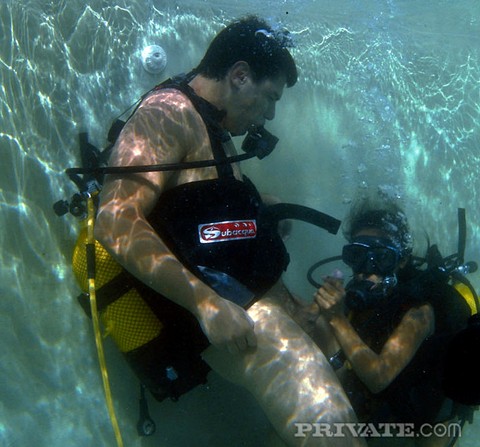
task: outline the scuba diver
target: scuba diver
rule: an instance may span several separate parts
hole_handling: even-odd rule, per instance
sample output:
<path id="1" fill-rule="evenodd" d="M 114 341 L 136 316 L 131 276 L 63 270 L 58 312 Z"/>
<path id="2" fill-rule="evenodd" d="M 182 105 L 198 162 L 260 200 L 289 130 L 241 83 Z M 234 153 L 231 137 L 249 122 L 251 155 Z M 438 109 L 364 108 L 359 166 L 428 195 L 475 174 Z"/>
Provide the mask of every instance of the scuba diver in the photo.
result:
<path id="1" fill-rule="evenodd" d="M 278 140 L 263 128 L 266 121 L 274 119 L 276 106 L 285 88 L 296 84 L 297 69 L 288 49 L 291 44 L 288 32 L 270 27 L 264 20 L 250 16 L 230 24 L 215 37 L 198 66 L 187 75 L 170 79 L 147 93 L 126 123 L 121 125 L 109 158 L 109 166 L 90 169 L 70 169 L 69 174 L 77 184 L 80 174 L 102 177 L 94 230 L 98 287 L 98 307 L 104 325 L 146 388 L 160 401 L 166 398 L 176 399 L 205 380 L 211 368 L 227 379 L 246 388 L 253 394 L 283 441 L 290 446 L 363 445 L 363 440 L 348 437 L 333 440 L 311 437 L 295 437 L 295 423 L 352 422 L 356 420 L 348 399 L 324 355 L 285 310 L 292 298 L 280 279 L 290 260 L 278 230 L 279 221 L 286 218 L 303 218 L 336 234 L 339 223 L 336 219 L 289 204 L 268 204 L 248 179 L 242 175 L 238 162 L 254 150 L 260 159 L 270 151 Z M 79 243 L 74 258 L 74 269 L 86 293 L 85 246 Z M 230 136 L 247 134 L 243 147 L 248 154 L 237 155 Z M 320 391 L 325 398 L 318 401 Z"/>
<path id="2" fill-rule="evenodd" d="M 460 273 L 465 266 L 454 262 L 449 268 L 435 246 L 430 247 L 424 261 L 412 255 L 413 242 L 405 213 L 393 202 L 376 203 L 372 198 L 358 202 L 352 209 L 344 225 L 344 234 L 348 242 L 343 248 L 341 258 L 353 271 L 352 279 L 345 285 L 340 270 L 327 277 L 314 295 L 314 303 L 299 312 L 297 318 L 304 326 L 306 320 L 315 323 L 312 334 L 335 369 L 360 421 L 380 427 L 382 423 L 412 424 L 414 437 L 393 440 L 389 437 L 370 438 L 369 444 L 406 445 L 453 446 L 459 433 L 451 430 L 443 437 L 433 436 L 431 427 L 441 422 L 445 427 L 453 423 L 461 424 L 472 416 L 473 407 L 454 400 L 460 393 L 445 392 L 445 366 L 452 363 L 463 369 L 451 356 L 447 360 L 448 348 L 457 334 L 466 331 L 471 314 L 477 312 L 478 300 L 473 289 L 469 290 L 468 302 L 452 283 L 452 278 L 461 278 Z M 421 270 L 418 265 L 427 261 L 428 268 Z M 429 423 L 430 431 L 421 431 Z M 469 383 L 470 393 L 475 392 Z"/>

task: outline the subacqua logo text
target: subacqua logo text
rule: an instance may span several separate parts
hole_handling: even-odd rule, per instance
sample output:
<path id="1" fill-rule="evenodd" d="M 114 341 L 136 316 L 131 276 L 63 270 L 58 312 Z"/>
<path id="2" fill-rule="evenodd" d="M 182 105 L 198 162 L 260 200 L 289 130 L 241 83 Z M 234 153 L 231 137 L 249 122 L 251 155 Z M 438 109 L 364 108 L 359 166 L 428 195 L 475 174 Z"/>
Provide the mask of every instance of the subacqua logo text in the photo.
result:
<path id="1" fill-rule="evenodd" d="M 228 221 L 204 224 L 198 225 L 199 239 L 201 243 L 208 243 L 223 242 L 233 240 L 256 238 L 257 232 L 256 220 L 244 220 Z"/>

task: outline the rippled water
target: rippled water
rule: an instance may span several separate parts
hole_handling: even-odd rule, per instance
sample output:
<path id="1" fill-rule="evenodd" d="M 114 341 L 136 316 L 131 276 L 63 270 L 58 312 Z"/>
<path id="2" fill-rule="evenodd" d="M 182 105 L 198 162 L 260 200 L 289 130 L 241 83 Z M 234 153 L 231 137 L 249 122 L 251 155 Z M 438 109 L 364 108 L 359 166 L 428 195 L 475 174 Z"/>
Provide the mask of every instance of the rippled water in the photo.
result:
<path id="1" fill-rule="evenodd" d="M 245 163 L 245 169 L 263 189 L 290 201 L 312 206 L 342 218 L 354 196 L 368 188 L 403 197 L 421 247 L 425 230 L 447 255 L 456 250 L 456 208 L 467 208 L 468 228 L 467 260 L 480 260 L 479 154 L 480 108 L 480 3 L 476 0 L 337 0 L 264 1 L 261 6 L 252 1 L 91 1 L 3 0 L 0 4 L 0 257 L 0 339 L 2 360 L 0 364 L 0 446 L 115 446 L 102 393 L 90 326 L 72 298 L 78 292 L 70 270 L 71 252 L 78 226 L 73 217 L 57 218 L 51 204 L 76 192 L 62 171 L 78 163 L 77 134 L 87 129 L 94 144 L 103 145 L 110 122 L 146 90 L 167 76 L 193 68 L 220 25 L 248 12 L 256 12 L 288 25 L 298 43 L 294 53 L 300 69 L 300 83 L 285 93 L 275 121 L 268 127 L 282 139 L 278 149 L 268 160 Z M 261 445 L 268 434 L 268 423 L 245 394 L 214 376 L 208 388 L 196 390 L 176 404 L 151 405 L 159 429 L 154 438 L 140 440 L 135 434 L 137 387 L 115 350 L 106 342 L 113 388 L 126 446 L 186 446 Z M 289 243 L 293 261 L 285 279 L 294 291 L 308 298 L 312 291 L 305 281 L 305 271 L 314 260 L 337 253 L 343 240 L 297 223 Z M 139 59 L 143 47 L 153 44 L 162 45 L 169 59 L 165 72 L 156 76 L 144 72 Z M 467 429 L 460 446 L 473 445 L 477 427 Z M 471 280 L 480 287 L 480 276 L 472 275 Z"/>

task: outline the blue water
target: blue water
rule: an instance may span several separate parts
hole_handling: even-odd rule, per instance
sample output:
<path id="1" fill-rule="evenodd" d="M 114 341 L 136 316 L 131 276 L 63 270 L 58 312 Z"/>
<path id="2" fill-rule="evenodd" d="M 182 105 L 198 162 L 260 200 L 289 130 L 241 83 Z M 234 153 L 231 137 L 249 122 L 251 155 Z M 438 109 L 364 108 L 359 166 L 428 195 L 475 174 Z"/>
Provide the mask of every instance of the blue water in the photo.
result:
<path id="1" fill-rule="evenodd" d="M 90 324 L 72 298 L 78 291 L 69 266 L 78 225 L 73 217 L 57 218 L 51 204 L 76 192 L 62 171 L 78 163 L 77 133 L 88 129 L 93 142 L 103 146 L 110 122 L 149 88 L 166 77 L 193 67 L 218 29 L 233 18 L 252 11 L 288 25 L 294 36 L 300 75 L 299 84 L 286 92 L 270 130 L 282 139 L 277 151 L 266 160 L 245 162 L 244 169 L 263 190 L 288 201 L 309 205 L 342 219 L 354 197 L 371 190 L 401 198 L 407 209 L 420 252 L 425 245 L 425 231 L 446 255 L 455 252 L 457 241 L 456 207 L 467 208 L 468 229 L 467 260 L 480 261 L 480 176 L 480 2 L 476 0 L 315 0 L 253 1 L 187 0 L 183 1 L 1 0 L 0 5 L 0 347 L 0 447 L 115 446 L 115 442 L 104 402 Z M 106 345 L 115 403 L 126 446 L 263 446 L 271 430 L 263 415 L 246 394 L 213 375 L 208 387 L 199 388 L 176 403 L 150 404 L 159 429 L 153 438 L 141 439 L 136 436 L 137 384 L 108 340 Z M 297 223 L 288 242 L 293 261 L 284 279 L 294 292 L 308 299 L 313 291 L 305 279 L 306 270 L 315 260 L 338 253 L 343 239 Z M 143 47 L 153 44 L 162 45 L 168 57 L 167 69 L 160 76 L 145 73 L 139 59 Z M 480 430 L 476 423 L 465 430 L 459 446 L 474 446 Z M 469 278 L 479 289 L 480 276 L 476 273 Z"/>

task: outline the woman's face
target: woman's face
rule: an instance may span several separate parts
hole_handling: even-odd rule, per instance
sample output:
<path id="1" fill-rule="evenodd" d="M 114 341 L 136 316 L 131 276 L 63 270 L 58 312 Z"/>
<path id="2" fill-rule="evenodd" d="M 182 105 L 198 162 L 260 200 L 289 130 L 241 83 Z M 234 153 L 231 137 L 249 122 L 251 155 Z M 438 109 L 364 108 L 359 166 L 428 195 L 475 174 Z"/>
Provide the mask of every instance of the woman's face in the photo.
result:
<path id="1" fill-rule="evenodd" d="M 380 230 L 373 228 L 364 228 L 357 232 L 352 240 L 359 240 L 368 245 L 368 239 L 372 237 L 372 242 L 375 241 L 372 247 L 377 247 L 379 245 L 377 240 L 384 241 L 386 242 L 385 249 L 376 251 L 375 248 L 370 252 L 369 251 L 368 259 L 365 263 L 363 272 L 361 269 L 354 272 L 354 278 L 361 280 L 367 280 L 377 284 L 381 283 L 385 277 L 396 273 L 402 264 L 399 254 L 388 248 L 389 246 L 388 242 L 389 238 Z M 389 263 L 392 267 L 389 273 L 381 272 L 382 268 L 377 268 L 376 264 L 383 266 Z"/>

